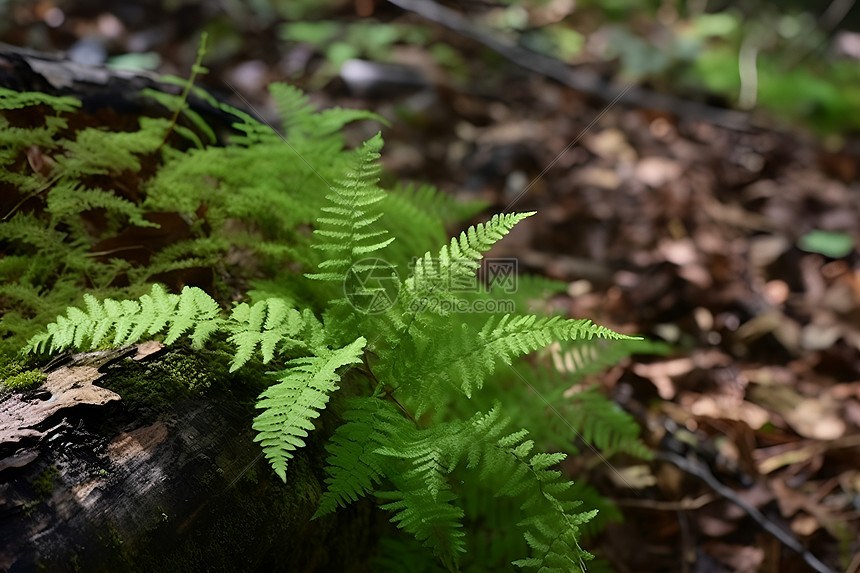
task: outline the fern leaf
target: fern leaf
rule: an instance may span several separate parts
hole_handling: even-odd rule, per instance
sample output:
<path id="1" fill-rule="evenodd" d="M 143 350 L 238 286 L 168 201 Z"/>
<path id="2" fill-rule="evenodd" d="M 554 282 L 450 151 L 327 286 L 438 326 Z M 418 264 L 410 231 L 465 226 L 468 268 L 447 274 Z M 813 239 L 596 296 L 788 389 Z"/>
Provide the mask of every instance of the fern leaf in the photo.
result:
<path id="1" fill-rule="evenodd" d="M 543 571 L 570 571 L 585 573 L 584 561 L 593 557 L 579 546 L 580 527 L 594 517 L 596 511 L 576 512 L 580 502 L 566 499 L 571 482 L 561 480 L 561 472 L 549 468 L 563 459 L 565 454 L 538 454 L 529 455 L 534 446 L 533 441 L 527 439 L 527 432 L 522 430 L 498 437 L 509 421 L 499 417 L 498 406 L 485 415 L 476 415 L 463 429 L 463 439 L 466 445 L 469 466 L 479 468 L 482 482 L 495 491 L 496 495 L 524 499 L 521 507 L 524 517 L 517 525 L 522 529 L 523 536 L 533 553 L 531 557 L 513 561 L 516 566 L 537 568 Z"/>
<path id="2" fill-rule="evenodd" d="M 290 139 L 305 137 L 324 137 L 337 132 L 345 125 L 354 121 L 366 119 L 372 119 L 389 126 L 388 121 L 378 114 L 365 110 L 334 108 L 315 113 L 313 106 L 308 103 L 308 98 L 298 88 L 282 83 L 274 83 L 269 88 L 279 114 L 282 119 L 284 130 Z"/>
<path id="3" fill-rule="evenodd" d="M 413 258 L 416 253 L 423 253 L 436 248 L 448 240 L 446 225 L 469 219 L 486 207 L 485 203 L 476 201 L 470 202 L 459 202 L 446 193 L 440 192 L 430 186 L 421 186 L 416 189 L 412 186 L 397 186 L 387 194 L 381 208 L 386 214 L 385 223 L 393 236 L 398 240 L 385 249 L 384 258 L 393 264 L 406 266 Z"/>
<path id="4" fill-rule="evenodd" d="M 164 340 L 165 344 L 172 344 L 187 330 L 192 329 L 191 337 L 194 348 L 199 348 L 203 341 L 220 326 L 219 306 L 210 296 L 200 289 L 185 286 L 179 297 L 175 315 L 170 320 L 171 324 Z M 163 312 L 167 310 L 167 305 L 163 305 L 156 310 Z M 154 333 L 151 326 L 150 334 Z"/>
<path id="5" fill-rule="evenodd" d="M 609 457 L 616 452 L 622 451 L 649 460 L 653 454 L 639 439 L 639 427 L 635 420 L 615 403 L 601 394 L 596 386 L 575 394 L 570 399 L 570 406 L 563 409 L 563 414 L 568 422 L 577 429 L 584 440 L 602 450 L 605 456 Z"/>
<path id="6" fill-rule="evenodd" d="M 534 214 L 534 212 L 495 215 L 488 223 L 470 227 L 459 236 L 451 239 L 450 244 L 442 247 L 434 260 L 430 252 L 414 261 L 412 274 L 405 284 L 407 290 L 414 296 L 431 293 L 444 293 L 450 291 L 449 286 L 470 277 L 478 267 L 484 253 L 503 237 L 520 221 Z"/>
<path id="7" fill-rule="evenodd" d="M 521 316 L 506 315 L 498 319 L 490 317 L 478 334 L 470 325 L 463 323 L 453 329 L 449 326 L 443 331 L 429 330 L 403 343 L 411 345 L 403 354 L 410 358 L 396 364 L 391 376 L 403 383 L 403 392 L 411 394 L 419 414 L 434 406 L 440 395 L 446 396 L 441 387 L 446 386 L 456 388 L 468 397 L 482 388 L 485 380 L 494 372 L 499 361 L 509 364 L 517 357 L 545 347 L 557 340 L 588 340 L 592 338 L 634 339 L 601 326 L 595 325 L 588 319 L 539 318 L 533 315 Z M 432 356 L 431 361 L 421 359 L 427 356 Z"/>
<path id="8" fill-rule="evenodd" d="M 96 189 L 88 189 L 71 181 L 60 181 L 48 193 L 46 210 L 58 221 L 64 221 L 79 216 L 81 212 L 96 209 L 103 209 L 108 213 L 113 213 L 126 218 L 133 225 L 144 227 L 157 227 L 157 225 L 144 219 L 142 209 L 133 203 L 116 195 L 112 192 Z"/>
<path id="9" fill-rule="evenodd" d="M 260 443 L 267 458 L 278 476 L 286 482 L 287 461 L 293 457 L 292 452 L 305 445 L 304 439 L 314 427 L 312 421 L 327 404 L 331 393 L 338 389 L 339 376 L 336 369 L 358 362 L 367 340 L 360 336 L 356 341 L 345 347 L 316 356 L 297 359 L 287 363 L 288 368 L 282 372 L 278 383 L 270 387 L 261 394 L 256 406 L 264 411 L 254 418 L 253 427 L 258 433 L 254 439 Z"/>
<path id="10" fill-rule="evenodd" d="M 313 113 L 313 107 L 308 103 L 308 98 L 302 91 L 295 87 L 284 83 L 274 83 L 269 86 L 269 91 L 274 101 L 278 114 L 282 119 L 282 125 L 287 135 L 292 137 L 300 134 L 294 132 L 301 126 L 306 123 Z"/>
<path id="11" fill-rule="evenodd" d="M 160 284 L 154 284 L 150 293 L 142 296 L 139 301 L 106 299 L 100 302 L 88 294 L 84 298 L 87 312 L 74 307 L 68 308 L 66 316 L 58 316 L 56 321 L 47 325 L 45 331 L 32 337 L 23 352 L 43 352 L 47 349 L 51 352 L 72 348 L 83 349 L 88 345 L 94 348 L 108 338 L 113 331 L 112 346 L 136 343 L 145 335 L 155 335 L 167 329 L 165 341 L 169 345 L 190 328 L 193 347 L 198 348 L 220 327 L 223 320 L 219 315 L 219 306 L 203 291 L 193 287 L 185 287 L 179 295 L 169 294 Z"/>
<path id="12" fill-rule="evenodd" d="M 91 127 L 78 131 L 75 140 L 66 142 L 67 155 L 56 155 L 57 171 L 68 177 L 77 178 L 83 175 L 117 173 L 126 170 L 136 172 L 140 170 L 139 156 L 156 150 L 162 140 L 156 124 L 144 123 L 141 130 L 133 132 L 111 132 Z"/>
<path id="13" fill-rule="evenodd" d="M 344 423 L 338 427 L 326 447 L 329 453 L 326 470 L 327 476 L 325 480 L 327 488 L 322 497 L 314 518 L 333 512 L 339 506 L 343 507 L 369 493 L 390 471 L 388 467 L 390 460 L 380 450 L 388 444 L 390 436 L 397 436 L 409 423 L 391 402 L 377 398 L 353 398 L 347 402 L 348 409 L 343 414 Z"/>
<path id="14" fill-rule="evenodd" d="M 454 570 L 460 552 L 464 551 L 462 524 L 463 510 L 453 503 L 455 496 L 450 490 L 446 477 L 454 468 L 457 458 L 463 447 L 457 437 L 461 423 L 453 422 L 419 430 L 390 402 L 376 397 L 349 400 L 344 424 L 337 429 L 328 447 L 327 488 L 315 516 L 324 515 L 365 495 L 384 479 L 390 481 L 397 490 L 376 492 L 377 496 L 390 501 L 380 507 L 393 512 L 392 521 L 433 551 L 449 569 Z"/>
<path id="15" fill-rule="evenodd" d="M 227 327 L 233 331 L 228 340 L 236 346 L 236 352 L 231 362 L 230 371 L 235 371 L 247 362 L 254 354 L 259 344 L 264 363 L 268 363 L 273 357 L 278 346 L 298 346 L 304 343 L 298 337 L 304 326 L 301 313 L 288 305 L 286 301 L 275 297 L 257 302 L 252 307 L 245 303 L 239 304 L 233 310 Z"/>
<path id="16" fill-rule="evenodd" d="M 51 108 L 57 112 L 68 112 L 77 110 L 81 106 L 81 102 L 70 96 L 53 96 L 38 92 L 19 92 L 0 87 L 0 110 L 11 110 L 40 105 L 45 105 Z"/>
<path id="17" fill-rule="evenodd" d="M 320 240 L 312 246 L 325 252 L 325 260 L 318 266 L 321 272 L 305 275 L 311 279 L 341 282 L 353 264 L 390 244 L 395 239 L 387 236 L 387 231 L 374 224 L 382 215 L 379 204 L 385 197 L 384 192 L 376 186 L 380 170 L 376 161 L 383 143 L 381 135 L 377 134 L 363 145 L 356 153 L 356 162 L 353 170 L 346 179 L 338 180 L 327 198 L 331 205 L 322 209 L 326 216 L 318 218 L 319 228 L 313 232 Z"/>
<path id="18" fill-rule="evenodd" d="M 405 491 L 396 491 L 377 492 L 378 497 L 394 500 L 379 507 L 395 513 L 390 520 L 400 528 L 410 533 L 420 542 L 434 552 L 449 571 L 457 571 L 458 554 L 465 552 L 464 533 L 460 530 L 464 513 L 462 509 L 452 503 L 456 497 L 451 491 L 444 491 L 434 495 L 422 487 Z"/>
<path id="19" fill-rule="evenodd" d="M 17 212 L 10 219 L 0 220 L 0 239 L 11 241 L 20 241 L 34 246 L 41 250 L 53 250 L 66 239 L 67 234 L 45 225 L 32 213 Z"/>

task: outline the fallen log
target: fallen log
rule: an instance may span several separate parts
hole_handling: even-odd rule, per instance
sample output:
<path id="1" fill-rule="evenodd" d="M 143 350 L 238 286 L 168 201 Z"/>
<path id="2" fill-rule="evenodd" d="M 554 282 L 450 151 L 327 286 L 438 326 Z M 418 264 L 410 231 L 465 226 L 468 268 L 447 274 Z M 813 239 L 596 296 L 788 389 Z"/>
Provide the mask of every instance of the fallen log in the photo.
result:
<path id="1" fill-rule="evenodd" d="M 75 355 L 52 367 L 45 385 L 24 394 L 6 392 L 0 398 L 0 571 L 368 571 L 384 519 L 370 504 L 357 503 L 336 515 L 310 521 L 321 492 L 324 451 L 319 440 L 312 440 L 291 461 L 286 485 L 272 473 L 252 438 L 253 401 L 260 387 L 240 380 L 218 380 L 198 367 L 214 356 L 185 348 L 155 351 L 152 344 Z"/>

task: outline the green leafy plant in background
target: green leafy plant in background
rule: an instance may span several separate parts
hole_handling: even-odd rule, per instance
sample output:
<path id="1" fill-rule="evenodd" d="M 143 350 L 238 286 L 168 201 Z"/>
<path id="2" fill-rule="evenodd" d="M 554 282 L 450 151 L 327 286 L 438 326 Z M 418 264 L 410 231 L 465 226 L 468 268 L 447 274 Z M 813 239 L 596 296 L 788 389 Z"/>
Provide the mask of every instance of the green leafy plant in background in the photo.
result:
<path id="1" fill-rule="evenodd" d="M 855 119 L 860 108 L 860 71 L 854 60 L 825 49 L 830 43 L 827 32 L 810 12 L 797 5 L 788 7 L 775 3 L 762 3 L 754 7 L 737 5 L 705 12 L 705 4 L 680 3 L 670 8 L 668 4 L 616 0 L 610 3 L 590 1 L 579 3 L 564 26 L 574 28 L 578 22 L 591 21 L 589 33 L 595 34 L 595 21 L 600 22 L 595 36 L 604 48 L 593 50 L 589 56 L 618 61 L 621 74 L 631 81 L 646 81 L 662 90 L 676 93 L 721 95 L 729 104 L 748 109 L 759 109 L 782 121 L 807 125 L 821 134 L 837 133 L 855 129 L 860 125 Z M 550 56 L 559 52 L 539 48 L 543 45 L 553 48 L 552 41 L 530 43 Z M 536 28 L 550 37 L 559 24 Z"/>
<path id="2" fill-rule="evenodd" d="M 315 74 L 315 83 L 323 84 L 339 73 L 344 62 L 351 59 L 364 59 L 379 62 L 391 62 L 393 49 L 396 45 L 412 45 L 425 47 L 440 66 L 458 80 L 467 80 L 468 68 L 459 52 L 444 42 L 434 41 L 432 33 L 427 27 L 417 24 L 400 24 L 362 20 L 351 22 L 343 22 L 334 20 L 289 22 L 282 24 L 280 38 L 289 45 L 302 43 L 314 46 L 325 58 L 325 64 Z"/>
<path id="3" fill-rule="evenodd" d="M 528 365 L 519 359 L 556 341 L 577 355 L 575 371 L 583 376 L 634 352 L 654 351 L 643 341 L 626 337 L 586 320 L 524 313 L 453 312 L 457 304 L 503 300 L 504 292 L 487 286 L 466 294 L 454 287 L 473 279 L 486 251 L 531 213 L 498 215 L 446 241 L 445 222 L 474 214 L 481 206 L 461 206 L 428 187 L 385 190 L 378 185 L 381 136 L 376 136 L 354 151 L 345 150 L 340 130 L 347 121 L 379 118 L 366 112 L 334 109 L 315 114 L 300 91 L 278 84 L 272 88 L 288 143 L 248 116 L 232 108 L 238 134 L 227 147 L 206 146 L 203 139 L 180 135 L 186 150 L 162 144 L 172 122 L 141 118 L 139 131 L 112 133 L 89 126 L 71 134 L 64 114 L 77 109 L 74 100 L 3 92 L 6 109 L 44 114 L 44 126 L 16 128 L 4 147 L 2 181 L 15 183 L 14 200 L 0 223 L 4 254 L 0 262 L 0 305 L 4 355 L 20 346 L 31 355 L 123 345 L 158 337 L 167 345 L 187 339 L 193 348 L 226 348 L 232 371 L 241 374 L 252 362 L 274 368 L 257 403 L 256 438 L 276 474 L 289 484 L 291 461 L 325 414 L 341 420 L 327 444 L 326 486 L 315 517 L 320 518 L 362 497 L 372 496 L 407 536 L 385 541 L 380 568 L 405 566 L 397 559 L 412 542 L 423 546 L 448 570 L 503 567 L 510 563 L 541 570 L 583 571 L 591 555 L 580 546 L 581 536 L 600 508 L 606 518 L 619 514 L 593 490 L 568 480 L 557 467 L 567 453 L 543 453 L 548 446 L 575 453 L 574 443 L 648 457 L 633 420 L 592 388 L 569 399 L 563 392 L 576 379 L 559 377 L 544 358 Z M 398 296 L 372 314 L 355 307 L 349 276 L 370 270 L 369 258 L 391 265 L 386 280 L 396 279 Z M 185 226 L 146 258 L 121 258 L 135 247 L 122 241 L 130 232 L 179 224 Z M 199 276 L 202 269 L 208 291 L 191 285 L 170 293 L 162 278 Z M 541 296 L 552 283 L 524 280 L 514 298 L 521 302 Z M 564 433 L 548 430 L 547 405 L 567 420 Z M 35 169 L 22 158 L 35 146 L 48 169 Z M 113 184 L 129 173 L 139 176 L 135 188 Z M 489 544 L 479 538 L 488 525 L 493 533 Z M 53 320 L 46 317 L 59 306 L 69 308 Z"/>
<path id="4" fill-rule="evenodd" d="M 615 61 L 624 81 L 645 82 L 659 90 L 696 98 L 718 95 L 730 106 L 762 110 L 778 120 L 807 126 L 823 135 L 857 129 L 860 105 L 860 70 L 852 58 L 825 49 L 831 43 L 826 25 L 818 22 L 808 6 L 782 6 L 777 3 L 761 3 L 755 6 L 723 6 L 713 10 L 704 3 L 678 3 L 588 0 L 567 5 L 537 0 L 466 9 L 469 16 L 492 30 L 496 38 L 574 64 Z M 313 82 L 324 83 L 337 74 L 343 62 L 354 57 L 388 63 L 394 46 L 406 44 L 426 47 L 437 63 L 458 81 L 466 82 L 476 74 L 458 51 L 435 39 L 429 29 L 418 23 L 325 20 L 288 22 L 281 27 L 281 38 L 289 44 L 304 43 L 314 46 L 327 63 L 314 73 Z M 488 59 L 480 72 L 484 75 L 492 65 Z"/>
<path id="5" fill-rule="evenodd" d="M 801 237 L 797 245 L 805 251 L 818 253 L 835 258 L 840 258 L 849 254 L 855 248 L 855 242 L 852 236 L 846 233 L 818 230 L 814 230 Z"/>

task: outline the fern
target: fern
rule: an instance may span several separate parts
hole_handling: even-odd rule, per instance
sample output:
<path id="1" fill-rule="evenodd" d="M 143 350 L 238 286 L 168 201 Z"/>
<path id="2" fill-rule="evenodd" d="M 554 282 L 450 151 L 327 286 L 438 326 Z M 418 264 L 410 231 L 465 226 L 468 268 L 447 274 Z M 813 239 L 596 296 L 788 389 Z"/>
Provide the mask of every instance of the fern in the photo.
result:
<path id="1" fill-rule="evenodd" d="M 311 136 L 316 137 L 326 136 L 339 132 L 345 125 L 354 121 L 368 119 L 377 120 L 388 126 L 387 121 L 377 114 L 364 110 L 336 108 L 325 110 L 319 113 L 313 113 L 313 107 L 309 105 L 307 96 L 295 87 L 284 84 L 272 84 L 271 93 L 282 121 L 283 128 L 290 139 L 307 137 Z"/>
<path id="2" fill-rule="evenodd" d="M 326 483 L 328 487 L 322 497 L 314 518 L 328 514 L 370 493 L 390 470 L 385 466 L 388 460 L 377 452 L 403 424 L 403 417 L 392 403 L 374 398 L 354 398 L 348 402 L 349 408 L 343 413 L 343 422 L 337 429 L 326 447 L 329 453 Z"/>
<path id="3" fill-rule="evenodd" d="M 261 443 L 264 452 L 278 476 L 286 482 L 286 462 L 293 457 L 292 451 L 305 446 L 304 439 L 314 427 L 311 420 L 319 416 L 319 411 L 324 409 L 329 400 L 331 393 L 337 390 L 340 378 L 336 372 L 339 367 L 358 362 L 367 340 L 360 336 L 355 342 L 341 349 L 324 352 L 317 356 L 296 359 L 287 363 L 288 368 L 280 374 L 278 383 L 270 387 L 261 394 L 257 407 L 264 411 L 254 419 L 253 427 L 258 433 L 254 440 Z"/>
<path id="4" fill-rule="evenodd" d="M 78 132 L 76 139 L 65 144 L 67 154 L 55 156 L 58 172 L 69 179 L 77 179 L 83 176 L 117 173 L 127 170 L 134 172 L 140 171 L 140 156 L 153 151 L 159 146 L 163 129 L 162 121 L 141 121 L 141 130 L 134 132 L 112 132 L 97 128 L 87 128 Z"/>
<path id="5" fill-rule="evenodd" d="M 458 554 L 465 550 L 462 528 L 463 509 L 452 502 L 457 498 L 446 476 L 465 461 L 468 468 L 478 472 L 476 479 L 500 496 L 520 498 L 525 518 L 519 523 L 529 544 L 541 551 L 542 556 L 520 561 L 519 565 L 546 567 L 554 563 L 566 563 L 565 571 L 582 571 L 581 562 L 591 556 L 578 546 L 579 528 L 596 513 L 572 514 L 579 502 L 564 499 L 564 493 L 572 484 L 560 480 L 560 472 L 548 469 L 563 459 L 565 454 L 530 454 L 534 444 L 524 430 L 505 435 L 509 420 L 501 417 L 497 407 L 486 414 L 477 414 L 465 422 L 452 421 L 424 429 L 416 428 L 392 406 L 376 398 L 354 400 L 348 420 L 335 434 L 329 447 L 328 487 L 316 516 L 322 515 L 363 495 L 385 480 L 398 487 L 393 490 L 376 489 L 376 495 L 387 501 L 380 506 L 394 512 L 392 520 L 434 551 L 450 571 L 456 569 Z M 561 531 L 557 527 L 559 520 L 565 525 Z"/>
<path id="6" fill-rule="evenodd" d="M 518 214 L 496 215 L 489 222 L 472 227 L 451 239 L 450 244 L 442 247 L 435 260 L 429 251 L 421 258 L 415 260 L 411 275 L 405 283 L 405 289 L 411 298 L 433 294 L 441 295 L 451 290 L 451 285 L 455 285 L 466 279 L 470 279 L 479 266 L 484 253 L 511 230 L 518 222 L 534 214 L 534 212 Z"/>
<path id="7" fill-rule="evenodd" d="M 576 393 L 571 397 L 569 406 L 565 408 L 566 420 L 578 430 L 582 439 L 601 450 L 605 456 L 611 456 L 614 452 L 623 451 L 648 460 L 651 456 L 650 452 L 638 438 L 639 430 L 638 424 L 614 402 L 606 399 L 594 386 L 584 391 Z"/>
<path id="8" fill-rule="evenodd" d="M 499 319 L 491 317 L 478 332 L 467 324 L 446 328 L 447 334 L 428 329 L 421 334 L 408 340 L 404 358 L 396 363 L 391 375 L 401 383 L 403 391 L 411 394 L 418 414 L 442 405 L 449 395 L 440 386 L 455 388 L 471 399 L 474 390 L 480 390 L 488 377 L 494 373 L 498 361 L 510 365 L 514 358 L 545 347 L 556 340 L 590 340 L 595 337 L 622 339 L 629 338 L 592 323 L 588 319 L 566 320 L 559 317 L 539 318 L 533 315 L 515 316 L 506 315 Z"/>
<path id="9" fill-rule="evenodd" d="M 380 207 L 385 214 L 385 223 L 391 234 L 398 239 L 388 246 L 382 253 L 383 258 L 399 268 L 406 268 L 416 253 L 423 253 L 436 248 L 447 239 L 446 225 L 451 225 L 468 219 L 484 209 L 486 205 L 482 202 L 462 203 L 428 185 L 416 186 L 398 186 L 386 195 Z M 413 232 L 415 228 L 422 229 L 420 233 Z"/>
<path id="10" fill-rule="evenodd" d="M 180 295 L 168 294 L 160 284 L 154 284 L 150 293 L 142 296 L 139 301 L 106 299 L 101 301 L 88 294 L 84 295 L 87 312 L 74 307 L 69 308 L 66 316 L 58 316 L 56 322 L 49 324 L 44 332 L 31 338 L 24 350 L 26 352 L 54 352 L 71 348 L 98 347 L 109 339 L 112 346 L 132 344 L 147 336 L 165 333 L 165 344 L 171 344 L 187 331 L 191 330 L 190 337 L 195 348 L 199 348 L 219 327 L 222 321 L 217 303 L 202 290 L 191 287 L 185 287 Z"/>
<path id="11" fill-rule="evenodd" d="M 447 570 L 456 570 L 476 554 L 475 523 L 502 529 L 485 553 L 505 562 L 546 571 L 583 571 L 591 556 L 579 546 L 584 528 L 601 504 L 579 505 L 590 494 L 583 484 L 573 485 L 558 468 L 567 453 L 542 451 L 555 445 L 571 453 L 576 436 L 610 454 L 619 450 L 647 457 L 631 418 L 593 389 L 565 397 L 572 378 L 559 380 L 542 368 L 517 368 L 518 357 L 564 342 L 562 362 L 580 377 L 648 347 L 590 321 L 528 314 L 527 303 L 560 285 L 536 281 L 515 295 L 517 308 L 503 314 L 477 310 L 453 317 L 454 310 L 426 306 L 432 300 L 470 304 L 498 300 L 498 289 L 481 287 L 464 294 L 461 284 L 474 283 L 485 253 L 530 213 L 498 215 L 445 241 L 445 225 L 475 213 L 480 206 L 458 206 L 428 187 L 387 192 L 379 187 L 381 134 L 354 151 L 346 150 L 339 130 L 350 121 L 381 118 L 367 112 L 337 109 L 316 113 L 297 89 L 275 84 L 272 90 L 289 145 L 245 113 L 225 108 L 238 119 L 229 147 L 205 146 L 215 139 L 200 118 L 186 113 L 185 127 L 160 119 L 141 118 L 139 130 L 114 134 L 93 127 L 69 134 L 66 118 L 77 106 L 63 100 L 0 93 L 0 110 L 54 106 L 43 125 L 18 133 L 28 145 L 18 145 L 0 130 L 0 143 L 10 142 L 0 153 L 0 185 L 13 185 L 15 209 L 0 215 L 0 241 L 7 250 L 0 259 L 0 305 L 21 307 L 0 318 L 0 333 L 14 343 L 13 329 L 29 335 L 24 351 L 35 353 L 125 345 L 156 337 L 170 344 L 186 338 L 196 350 L 213 341 L 228 347 L 230 372 L 258 371 L 273 363 L 252 424 L 264 455 L 280 479 L 287 482 L 291 461 L 334 400 L 342 416 L 327 445 L 326 488 L 314 517 L 318 519 L 364 496 L 374 496 L 396 527 L 432 553 Z M 396 279 L 401 297 L 375 315 L 361 313 L 342 289 L 376 257 L 401 268 L 422 251 L 405 280 Z M 176 293 L 153 281 L 174 272 L 182 285 L 195 267 L 222 279 L 214 286 L 242 301 L 225 310 L 202 289 L 188 284 Z M 130 234 L 157 227 L 156 220 L 169 222 L 157 231 L 173 238 L 138 258 L 122 255 Z M 44 173 L 17 170 L 30 144 L 44 147 Z M 545 418 L 547 403 L 563 415 L 573 431 L 556 432 Z M 162 145 L 172 128 L 196 146 L 184 152 Z M 120 190 L 107 182 L 132 173 L 143 177 L 138 188 Z M 539 391 L 546 402 L 522 388 L 522 379 Z M 175 97 L 152 95 L 179 110 Z M 105 221 L 95 230 L 91 224 L 94 212 Z M 143 167 L 161 162 L 153 174 Z M 348 392 L 339 392 L 348 373 Z M 492 493 L 499 503 L 484 501 Z"/>
<path id="12" fill-rule="evenodd" d="M 382 144 L 382 135 L 378 134 L 358 149 L 355 166 L 346 179 L 338 180 L 328 196 L 331 206 L 323 207 L 322 211 L 327 214 L 317 219 L 321 227 L 314 232 L 321 238 L 314 246 L 326 254 L 325 260 L 319 264 L 320 273 L 307 274 L 308 278 L 341 282 L 353 264 L 390 244 L 395 237 L 386 237 L 387 233 L 384 229 L 374 228 L 374 224 L 382 215 L 377 204 L 385 198 L 384 193 L 375 186 L 379 176 L 380 169 L 376 163 Z"/>
<path id="13" fill-rule="evenodd" d="M 258 343 L 265 364 L 274 358 L 276 348 L 282 344 L 301 345 L 301 341 L 294 338 L 303 330 L 304 323 L 301 313 L 281 299 L 272 298 L 259 302 L 251 306 L 244 302 L 234 307 L 230 320 L 236 323 L 235 330 L 228 340 L 238 348 L 230 370 L 234 371 L 246 363 L 255 353 Z"/>

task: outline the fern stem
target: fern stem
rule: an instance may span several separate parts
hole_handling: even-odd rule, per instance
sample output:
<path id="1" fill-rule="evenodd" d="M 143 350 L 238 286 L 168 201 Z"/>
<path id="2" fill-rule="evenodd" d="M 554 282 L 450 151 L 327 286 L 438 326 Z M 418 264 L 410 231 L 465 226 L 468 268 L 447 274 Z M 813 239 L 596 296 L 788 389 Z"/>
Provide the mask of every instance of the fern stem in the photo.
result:
<path id="1" fill-rule="evenodd" d="M 367 351 L 366 348 L 363 355 L 363 359 L 365 366 L 367 375 L 375 382 L 377 386 L 384 386 L 384 398 L 391 400 L 416 427 L 419 427 L 418 423 L 413 414 L 392 395 L 397 390 L 389 385 L 380 382 L 371 368 L 367 356 Z M 365 368 L 360 370 L 365 373 Z"/>
<path id="2" fill-rule="evenodd" d="M 206 52 L 206 45 L 208 37 L 208 33 L 203 31 L 195 62 L 192 66 L 190 76 L 185 85 L 178 104 L 167 130 L 161 142 L 154 152 L 158 153 L 166 143 L 170 135 L 175 128 L 180 114 L 185 106 L 189 94 L 198 74 L 198 73 L 207 71 L 201 65 L 203 57 Z"/>

